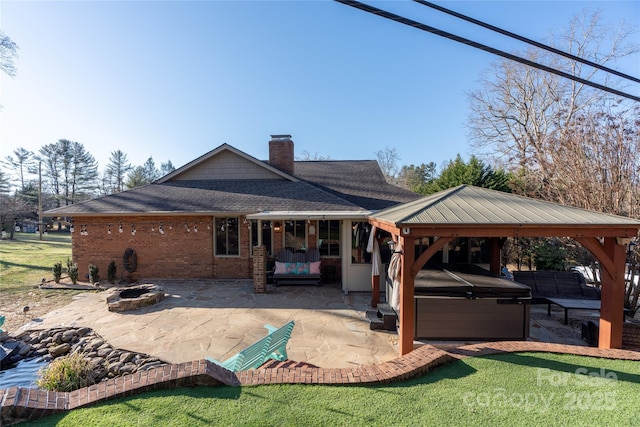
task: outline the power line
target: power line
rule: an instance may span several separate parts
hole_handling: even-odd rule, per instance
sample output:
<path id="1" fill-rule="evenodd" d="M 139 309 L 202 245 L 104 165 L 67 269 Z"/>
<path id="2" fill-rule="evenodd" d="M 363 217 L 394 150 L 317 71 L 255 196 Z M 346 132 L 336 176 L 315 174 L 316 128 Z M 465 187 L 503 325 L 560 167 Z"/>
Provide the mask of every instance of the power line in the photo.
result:
<path id="1" fill-rule="evenodd" d="M 364 11 L 379 16 L 431 33 L 505 58 L 511 60 L 557 75 L 612 94 L 640 102 L 640 97 L 623 92 L 567 73 L 497 49 L 488 46 L 438 29 L 404 17 L 383 10 L 354 0 L 334 0 L 341 3 Z"/>
<path id="2" fill-rule="evenodd" d="M 415 2 L 469 22 L 473 23 L 482 27 L 518 40 L 559 55 L 598 69 L 638 83 L 640 83 L 640 78 L 634 77 L 591 61 L 543 44 L 492 25 L 475 19 L 427 1 L 421 0 L 414 0 Z"/>

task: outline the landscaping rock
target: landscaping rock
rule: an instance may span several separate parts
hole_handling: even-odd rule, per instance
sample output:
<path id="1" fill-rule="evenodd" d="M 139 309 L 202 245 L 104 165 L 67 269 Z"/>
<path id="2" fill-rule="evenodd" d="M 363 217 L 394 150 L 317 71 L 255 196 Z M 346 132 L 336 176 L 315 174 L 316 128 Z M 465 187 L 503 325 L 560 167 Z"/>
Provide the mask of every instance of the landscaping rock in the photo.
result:
<path id="1" fill-rule="evenodd" d="M 134 356 L 134 354 L 130 352 L 123 352 L 125 353 L 121 353 L 119 357 L 119 361 L 123 363 L 131 362 L 133 360 Z"/>
<path id="2" fill-rule="evenodd" d="M 75 330 L 69 330 L 64 332 L 63 331 L 61 338 L 63 342 L 70 342 L 74 341 L 77 336 L 77 334 Z"/>
<path id="3" fill-rule="evenodd" d="M 105 341 L 100 338 L 95 338 L 88 344 L 89 349 L 93 350 L 97 350 L 104 342 Z"/>
<path id="4" fill-rule="evenodd" d="M 32 348 L 29 344 L 21 342 L 19 346 L 18 353 L 19 355 L 23 357 L 29 353 L 31 350 L 32 352 Z"/>
<path id="5" fill-rule="evenodd" d="M 78 328 L 54 328 L 42 331 L 26 331 L 15 337 L 5 334 L 7 342 L 17 342 L 18 350 L 10 357 L 5 358 L 1 363 L 3 367 L 11 366 L 21 360 L 41 357 L 45 360 L 52 360 L 70 353 L 79 354 L 90 362 L 97 382 L 124 375 L 165 365 L 166 363 L 154 357 L 144 354 L 114 348 L 91 329 L 86 327 Z"/>
<path id="6" fill-rule="evenodd" d="M 137 368 L 137 367 L 135 364 L 131 363 L 127 363 L 119 369 L 118 373 L 122 375 L 127 374 L 133 373 Z"/>
<path id="7" fill-rule="evenodd" d="M 97 354 L 99 357 L 107 358 L 107 356 L 114 350 L 109 346 L 107 347 L 100 347 L 102 348 L 98 349 Z"/>
<path id="8" fill-rule="evenodd" d="M 54 358 L 57 357 L 67 354 L 71 348 L 71 345 L 68 343 L 64 343 L 59 345 L 54 346 L 49 349 L 49 352 Z"/>

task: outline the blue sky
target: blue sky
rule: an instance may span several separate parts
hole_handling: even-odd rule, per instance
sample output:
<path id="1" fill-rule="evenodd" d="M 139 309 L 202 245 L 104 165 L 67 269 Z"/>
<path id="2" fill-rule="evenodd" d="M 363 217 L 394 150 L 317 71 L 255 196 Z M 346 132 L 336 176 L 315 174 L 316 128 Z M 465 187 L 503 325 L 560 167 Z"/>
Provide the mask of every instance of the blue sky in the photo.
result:
<path id="1" fill-rule="evenodd" d="M 225 142 L 258 158 L 267 159 L 269 134 L 292 134 L 297 155 L 304 151 L 336 159 L 373 159 L 377 150 L 395 146 L 403 164 L 449 161 L 459 153 L 466 158 L 471 153 L 465 125 L 468 113 L 467 92 L 477 88 L 480 73 L 498 58 L 484 52 L 330 1 L 196 1 L 192 2 L 110 1 L 0 1 L 0 28 L 19 45 L 18 74 L 15 79 L 0 75 L 0 138 L 3 158 L 19 146 L 32 150 L 64 138 L 82 143 L 104 168 L 112 150 L 121 149 L 135 166 L 152 156 L 158 165 L 170 159 L 177 168 Z M 601 10 L 604 21 L 614 25 L 623 20 L 640 28 L 640 2 L 530 1 L 438 1 L 440 5 L 538 41 L 544 41 L 551 31 L 561 32 L 573 16 L 586 10 Z M 368 2 L 416 20 L 508 51 L 522 50 L 527 46 L 411 2 Z M 640 55 L 615 66 L 626 73 L 640 77 Z M 637 86 L 629 91 L 640 96 Z"/>

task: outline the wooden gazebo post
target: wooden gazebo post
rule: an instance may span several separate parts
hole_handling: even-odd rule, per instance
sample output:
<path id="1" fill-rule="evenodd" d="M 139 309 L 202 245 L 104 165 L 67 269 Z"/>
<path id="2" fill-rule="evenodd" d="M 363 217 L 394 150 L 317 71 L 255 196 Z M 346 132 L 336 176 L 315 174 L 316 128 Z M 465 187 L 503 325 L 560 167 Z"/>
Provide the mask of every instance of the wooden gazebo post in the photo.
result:
<path id="1" fill-rule="evenodd" d="M 414 277 L 413 268 L 415 256 L 415 237 L 405 237 L 401 235 L 399 239 L 403 249 L 401 272 L 400 301 L 400 309 L 399 354 L 403 355 L 413 351 L 413 341 L 415 329 Z"/>
<path id="2" fill-rule="evenodd" d="M 400 294 L 400 309 L 399 352 L 401 356 L 412 351 L 415 328 L 415 314 L 414 289 L 415 277 L 426 262 L 447 243 L 457 237 L 478 237 L 489 238 L 491 248 L 490 271 L 500 274 L 500 250 L 504 239 L 511 237 L 550 237 L 557 236 L 570 237 L 579 242 L 597 258 L 602 267 L 602 285 L 599 348 L 622 348 L 622 335 L 625 283 L 625 244 L 632 238 L 638 236 L 640 221 L 541 201 L 466 185 L 462 185 L 418 200 L 377 212 L 369 217 L 369 222 L 399 237 L 403 247 Z M 416 259 L 415 254 L 415 241 L 416 237 L 435 237 L 435 241 Z M 557 218 L 565 218 L 561 223 Z"/>
<path id="3" fill-rule="evenodd" d="M 602 280 L 601 303 L 599 337 L 599 348 L 622 348 L 622 333 L 624 317 L 625 272 L 626 262 L 624 245 L 617 244 L 616 238 L 604 238 L 604 249 L 607 255 L 612 261 L 614 268 L 611 273 L 606 269 L 602 269 Z"/>
<path id="4" fill-rule="evenodd" d="M 601 266 L 601 303 L 598 347 L 605 349 L 622 347 L 622 330 L 624 319 L 623 311 L 624 307 L 625 279 L 626 259 L 624 239 L 613 237 L 605 237 L 603 245 L 597 238 L 584 238 L 575 238 L 592 253 L 598 260 Z"/>

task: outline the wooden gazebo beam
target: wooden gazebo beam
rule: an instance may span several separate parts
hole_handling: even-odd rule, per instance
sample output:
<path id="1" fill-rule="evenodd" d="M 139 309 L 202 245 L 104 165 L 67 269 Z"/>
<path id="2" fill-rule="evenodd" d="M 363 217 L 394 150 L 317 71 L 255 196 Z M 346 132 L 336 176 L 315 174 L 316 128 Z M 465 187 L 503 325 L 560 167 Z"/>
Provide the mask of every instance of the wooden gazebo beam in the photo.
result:
<path id="1" fill-rule="evenodd" d="M 519 226 L 509 225 L 482 225 L 440 226 L 436 224 L 394 224 L 370 218 L 371 224 L 392 234 L 401 242 L 404 249 L 403 253 L 400 291 L 399 336 L 399 354 L 403 355 L 413 351 L 413 343 L 415 324 L 414 284 L 416 275 L 424 264 L 447 243 L 458 237 L 478 237 L 491 238 L 493 249 L 500 246 L 498 239 L 509 237 L 571 237 L 580 243 L 596 257 L 603 266 L 599 348 L 620 348 L 622 344 L 622 332 L 624 295 L 625 247 L 618 242 L 620 238 L 637 237 L 638 229 L 625 226 L 587 226 L 545 225 L 536 224 Z M 436 241 L 416 259 L 413 247 L 415 239 L 422 237 L 437 237 Z M 599 242 L 604 237 L 604 243 Z"/>
<path id="2" fill-rule="evenodd" d="M 428 248 L 429 253 L 415 259 L 415 238 L 437 237 L 435 245 L 442 246 L 446 240 L 469 237 L 489 238 L 494 253 L 490 261 L 491 271 L 498 273 L 500 269 L 500 258 L 497 254 L 503 238 L 534 237 L 568 237 L 578 240 L 599 259 L 603 268 L 601 309 L 600 347 L 621 347 L 621 332 L 623 319 L 625 255 L 624 244 L 628 239 L 637 237 L 640 229 L 640 220 L 595 212 L 468 185 L 461 185 L 373 213 L 369 218 L 371 223 L 395 236 L 405 246 L 402 260 L 400 320 L 400 355 L 412 351 L 415 315 L 415 307 L 413 299 L 415 277 L 419 269 L 438 248 Z"/>
<path id="3" fill-rule="evenodd" d="M 392 233 L 398 234 L 403 231 L 409 231 L 403 236 L 426 237 L 432 237 L 436 236 L 443 237 L 526 237 L 568 237 L 576 239 L 586 237 L 612 237 L 631 238 L 637 236 L 638 229 L 626 227 L 609 227 L 581 226 L 576 227 L 566 226 L 555 226 L 545 227 L 538 225 L 517 226 L 509 225 L 486 225 L 482 226 L 474 225 L 454 227 L 450 226 L 403 224 L 398 224 Z M 385 224 L 379 221 L 375 222 Z"/>

